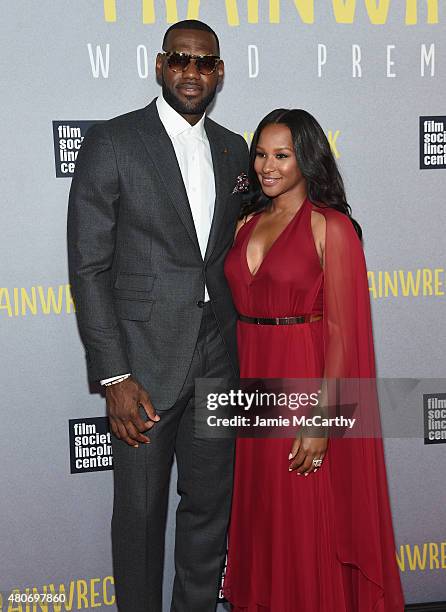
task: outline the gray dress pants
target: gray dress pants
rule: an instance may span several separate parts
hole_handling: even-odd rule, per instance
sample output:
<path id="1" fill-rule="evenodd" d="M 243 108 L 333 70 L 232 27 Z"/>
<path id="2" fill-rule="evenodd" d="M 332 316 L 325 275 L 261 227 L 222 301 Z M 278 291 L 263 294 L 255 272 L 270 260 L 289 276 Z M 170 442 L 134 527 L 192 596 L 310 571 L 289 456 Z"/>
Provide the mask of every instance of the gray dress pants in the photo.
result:
<path id="1" fill-rule="evenodd" d="M 119 612 L 162 612 L 162 589 L 165 533 L 170 474 L 174 454 L 177 462 L 179 503 L 176 514 L 175 559 L 175 576 L 171 607 L 171 612 L 211 612 L 215 610 L 221 572 L 226 552 L 226 534 L 231 502 L 234 444 L 232 439 L 200 438 L 194 436 L 194 383 L 196 378 L 232 378 L 233 371 L 210 304 L 205 303 L 199 336 L 187 378 L 177 401 L 169 410 L 159 412 L 161 419 L 148 433 L 152 443 L 134 448 L 112 436 L 114 464 L 114 500 L 112 522 L 112 545 L 115 588 Z"/>

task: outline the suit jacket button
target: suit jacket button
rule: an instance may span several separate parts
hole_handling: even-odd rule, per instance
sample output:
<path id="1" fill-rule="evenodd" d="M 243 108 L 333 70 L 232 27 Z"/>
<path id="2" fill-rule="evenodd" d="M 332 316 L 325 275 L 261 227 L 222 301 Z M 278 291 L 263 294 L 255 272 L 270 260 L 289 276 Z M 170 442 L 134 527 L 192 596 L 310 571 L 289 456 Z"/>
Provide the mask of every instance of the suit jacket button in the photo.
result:
<path id="1" fill-rule="evenodd" d="M 197 306 L 200 308 L 203 308 L 205 304 L 206 303 L 202 300 L 200 300 L 197 302 Z"/>

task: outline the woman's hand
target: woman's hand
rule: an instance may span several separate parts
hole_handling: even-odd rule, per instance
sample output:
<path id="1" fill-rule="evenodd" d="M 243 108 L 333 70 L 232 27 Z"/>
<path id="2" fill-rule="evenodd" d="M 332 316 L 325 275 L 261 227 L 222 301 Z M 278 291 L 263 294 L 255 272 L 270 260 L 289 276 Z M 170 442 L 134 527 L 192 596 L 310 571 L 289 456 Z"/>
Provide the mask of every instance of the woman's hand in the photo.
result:
<path id="1" fill-rule="evenodd" d="M 312 472 L 316 472 L 318 468 L 313 464 L 313 460 L 323 460 L 324 459 L 328 444 L 328 437 L 310 437 L 299 434 L 294 441 L 289 456 L 290 463 L 289 466 L 289 471 L 296 471 L 297 475 L 301 475 L 304 474 L 306 476 Z"/>

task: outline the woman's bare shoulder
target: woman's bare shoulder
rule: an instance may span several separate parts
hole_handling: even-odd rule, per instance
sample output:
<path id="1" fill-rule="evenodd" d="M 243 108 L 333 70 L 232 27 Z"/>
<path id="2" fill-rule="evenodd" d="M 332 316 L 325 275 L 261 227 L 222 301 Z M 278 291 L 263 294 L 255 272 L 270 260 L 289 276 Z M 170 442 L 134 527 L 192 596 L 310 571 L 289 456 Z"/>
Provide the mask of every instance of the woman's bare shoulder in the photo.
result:
<path id="1" fill-rule="evenodd" d="M 353 224 L 350 216 L 340 211 L 333 208 L 326 207 L 312 210 L 312 228 L 315 240 L 320 242 L 322 250 L 325 251 L 325 245 L 328 237 L 332 247 L 340 249 L 347 249 L 349 244 L 351 249 L 361 244 L 361 240 L 358 235 Z M 323 221 L 319 220 L 323 216 Z"/>
<path id="2" fill-rule="evenodd" d="M 330 207 L 322 207 L 318 208 L 313 205 L 312 212 L 312 227 L 324 232 L 325 233 L 329 230 L 331 235 L 339 234 L 341 236 L 356 234 L 351 219 L 348 215 L 340 211 Z"/>
<path id="3" fill-rule="evenodd" d="M 241 228 L 242 227 L 254 217 L 256 213 L 252 213 L 252 214 L 247 215 L 240 219 L 239 220 L 237 223 L 235 233 L 234 239 L 236 237 L 238 233 Z"/>
<path id="4" fill-rule="evenodd" d="M 314 238 L 316 242 L 320 242 L 321 244 L 325 244 L 326 224 L 326 217 L 322 213 L 317 210 L 313 208 L 311 216 L 311 225 Z"/>
<path id="5" fill-rule="evenodd" d="M 311 222 L 314 227 L 325 227 L 326 223 L 326 219 L 325 215 L 321 212 L 314 208 L 313 208 L 311 212 L 312 212 L 311 217 Z"/>

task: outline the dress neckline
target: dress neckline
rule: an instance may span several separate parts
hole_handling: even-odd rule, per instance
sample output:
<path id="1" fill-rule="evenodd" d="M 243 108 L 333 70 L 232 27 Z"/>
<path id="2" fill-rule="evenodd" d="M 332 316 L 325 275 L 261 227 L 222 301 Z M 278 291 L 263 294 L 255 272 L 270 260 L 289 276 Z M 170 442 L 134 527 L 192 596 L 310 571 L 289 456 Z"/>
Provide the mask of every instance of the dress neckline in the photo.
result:
<path id="1" fill-rule="evenodd" d="M 308 201 L 306 197 L 301 206 L 277 237 L 273 242 L 260 263 L 255 273 L 252 273 L 248 263 L 247 252 L 249 241 L 259 220 L 263 214 L 263 211 L 254 216 L 250 221 L 255 220 L 249 232 L 245 235 L 244 243 L 241 250 L 244 263 L 250 279 L 252 281 L 256 278 L 263 267 L 265 262 L 272 251 L 273 251 L 277 244 L 287 232 L 289 229 L 300 216 Z"/>

